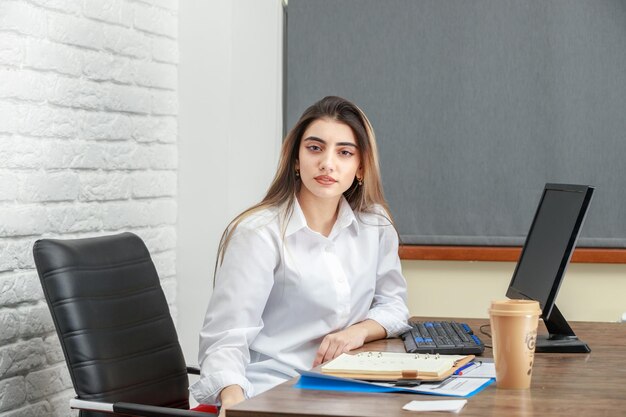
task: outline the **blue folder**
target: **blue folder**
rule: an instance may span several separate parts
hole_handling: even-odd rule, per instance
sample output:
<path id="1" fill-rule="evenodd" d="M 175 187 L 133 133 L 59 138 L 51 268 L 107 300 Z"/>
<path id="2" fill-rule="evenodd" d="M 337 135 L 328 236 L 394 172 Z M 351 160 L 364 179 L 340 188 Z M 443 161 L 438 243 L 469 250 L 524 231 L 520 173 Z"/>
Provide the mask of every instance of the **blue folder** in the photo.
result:
<path id="1" fill-rule="evenodd" d="M 391 386 L 383 386 L 365 381 L 338 377 L 333 376 L 316 372 L 299 370 L 300 378 L 294 387 L 303 389 L 326 390 L 331 391 L 354 392 L 379 393 L 402 392 L 416 394 L 439 395 L 451 396 L 448 394 L 442 394 L 430 391 L 426 392 L 420 392 L 418 387 L 411 388 Z M 469 398 L 493 383 L 493 377 L 477 389 L 467 395 L 458 397 Z"/>

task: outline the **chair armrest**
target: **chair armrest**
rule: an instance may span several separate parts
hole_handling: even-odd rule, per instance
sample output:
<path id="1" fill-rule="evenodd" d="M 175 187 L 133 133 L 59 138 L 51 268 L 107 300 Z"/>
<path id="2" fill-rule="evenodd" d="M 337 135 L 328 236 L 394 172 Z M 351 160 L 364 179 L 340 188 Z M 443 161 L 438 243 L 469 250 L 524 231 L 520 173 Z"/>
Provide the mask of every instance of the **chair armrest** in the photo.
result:
<path id="1" fill-rule="evenodd" d="M 187 365 L 186 369 L 188 374 L 199 375 L 200 375 L 200 368 L 196 366 L 193 366 Z"/>
<path id="2" fill-rule="evenodd" d="M 82 410 L 96 411 L 108 413 L 115 413 L 141 417 L 208 417 L 213 416 L 217 417 L 218 414 L 170 408 L 164 407 L 122 402 L 112 403 L 106 403 L 94 401 L 89 401 L 77 399 L 70 399 L 70 408 Z"/>

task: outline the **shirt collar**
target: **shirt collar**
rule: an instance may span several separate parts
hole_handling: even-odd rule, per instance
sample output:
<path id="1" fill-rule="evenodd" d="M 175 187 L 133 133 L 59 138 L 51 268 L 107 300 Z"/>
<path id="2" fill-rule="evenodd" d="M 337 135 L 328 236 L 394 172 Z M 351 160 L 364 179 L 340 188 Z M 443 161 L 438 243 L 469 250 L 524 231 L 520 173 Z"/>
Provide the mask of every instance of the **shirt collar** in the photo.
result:
<path id="1" fill-rule="evenodd" d="M 289 216 L 287 226 L 285 230 L 285 236 L 289 236 L 293 234 L 302 229 L 307 227 L 306 219 L 297 199 L 294 195 L 294 203 L 292 212 Z"/>
<path id="2" fill-rule="evenodd" d="M 339 211 L 336 222 L 331 233 L 331 235 L 343 229 L 354 225 L 354 230 L 358 235 L 359 229 L 358 222 L 353 210 L 343 195 L 340 201 Z"/>
<path id="3" fill-rule="evenodd" d="M 358 222 L 355 214 L 344 196 L 342 196 L 339 205 L 339 209 L 338 216 L 330 236 L 334 235 L 343 229 L 353 225 L 356 233 L 358 234 L 359 230 Z M 297 199 L 294 197 L 294 201 L 293 212 L 289 218 L 287 226 L 285 230 L 285 236 L 289 236 L 304 228 L 308 227 L 305 216 Z"/>

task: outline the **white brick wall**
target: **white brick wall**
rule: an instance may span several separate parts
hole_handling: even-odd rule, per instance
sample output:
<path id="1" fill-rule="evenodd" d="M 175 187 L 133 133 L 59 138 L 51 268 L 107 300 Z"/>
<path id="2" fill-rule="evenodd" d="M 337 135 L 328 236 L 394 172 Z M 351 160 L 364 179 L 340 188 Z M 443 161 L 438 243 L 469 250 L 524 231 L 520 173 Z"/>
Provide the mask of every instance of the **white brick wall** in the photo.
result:
<path id="1" fill-rule="evenodd" d="M 177 141 L 178 119 L 178 0 L 0 0 L 0 417 L 75 416 L 66 403 L 74 394 L 58 341 L 38 280 L 31 254 L 33 242 L 40 237 L 85 237 L 121 231 L 133 231 L 143 238 L 151 252 L 174 316 L 176 292 Z"/>

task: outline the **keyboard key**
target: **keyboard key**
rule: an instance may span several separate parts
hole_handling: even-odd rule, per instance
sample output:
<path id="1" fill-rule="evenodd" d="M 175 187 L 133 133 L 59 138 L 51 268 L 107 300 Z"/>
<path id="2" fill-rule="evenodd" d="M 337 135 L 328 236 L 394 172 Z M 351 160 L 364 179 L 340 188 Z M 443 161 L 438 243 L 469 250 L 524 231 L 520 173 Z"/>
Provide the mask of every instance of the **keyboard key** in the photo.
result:
<path id="1" fill-rule="evenodd" d="M 484 345 L 478 336 L 474 335 L 473 331 L 467 324 L 448 321 L 429 321 L 425 322 L 413 321 L 408 322 L 413 328 L 401 336 L 407 352 L 415 353 L 466 354 L 475 354 L 480 355 L 484 350 Z"/>

